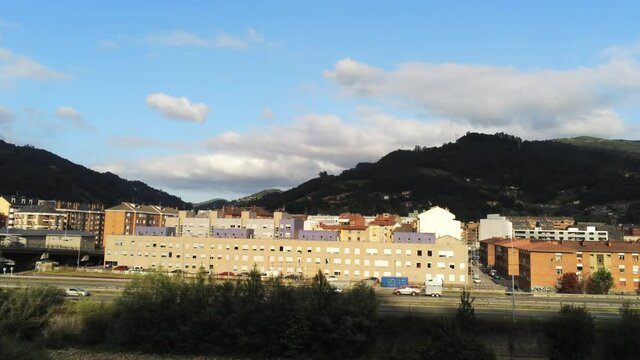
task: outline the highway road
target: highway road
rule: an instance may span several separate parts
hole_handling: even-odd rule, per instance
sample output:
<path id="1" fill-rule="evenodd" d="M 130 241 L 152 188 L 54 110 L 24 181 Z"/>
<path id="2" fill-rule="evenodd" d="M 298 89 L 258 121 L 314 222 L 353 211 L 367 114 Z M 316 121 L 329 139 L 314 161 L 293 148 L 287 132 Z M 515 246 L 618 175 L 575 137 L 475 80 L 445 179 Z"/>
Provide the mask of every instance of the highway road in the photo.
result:
<path id="1" fill-rule="evenodd" d="M 563 304 L 568 304 L 588 307 L 595 319 L 605 321 L 619 318 L 618 310 L 624 302 L 629 301 L 635 308 L 640 308 L 640 296 L 604 296 L 582 295 L 552 294 L 545 293 L 532 295 L 515 295 L 516 318 L 542 318 L 554 316 Z M 79 287 L 91 291 L 93 301 L 112 301 L 118 297 L 130 279 L 97 278 L 87 277 L 21 276 L 0 276 L 0 287 L 8 287 L 42 285 L 51 285 L 63 289 L 71 287 Z M 392 289 L 376 288 L 376 294 L 380 304 L 379 309 L 381 314 L 419 314 L 439 316 L 454 313 L 460 302 L 460 291 L 446 291 L 441 298 L 437 298 L 422 295 L 414 296 L 396 296 L 392 294 Z M 471 289 L 473 298 L 475 296 L 474 307 L 479 317 L 494 317 L 511 318 L 512 310 L 512 298 L 503 292 L 497 291 L 484 291 Z"/>

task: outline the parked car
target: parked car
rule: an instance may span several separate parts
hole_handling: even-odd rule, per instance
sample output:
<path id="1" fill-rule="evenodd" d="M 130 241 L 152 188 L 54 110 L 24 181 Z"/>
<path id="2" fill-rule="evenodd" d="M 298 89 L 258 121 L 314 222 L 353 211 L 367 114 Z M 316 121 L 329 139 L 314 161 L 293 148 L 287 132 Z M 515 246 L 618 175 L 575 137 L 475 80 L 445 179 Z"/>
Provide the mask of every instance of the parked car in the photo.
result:
<path id="1" fill-rule="evenodd" d="M 481 281 L 480 277 L 476 274 L 473 275 L 473 280 L 474 284 L 481 284 L 482 281 Z"/>
<path id="2" fill-rule="evenodd" d="M 418 295 L 421 291 L 421 290 L 418 286 L 412 285 L 407 285 L 407 286 L 396 288 L 393 290 L 394 295 L 409 295 L 414 296 Z"/>
<path id="3" fill-rule="evenodd" d="M 328 282 L 334 282 L 338 281 L 338 278 L 337 277 L 332 275 L 333 276 L 328 276 L 327 279 Z"/>
<path id="4" fill-rule="evenodd" d="M 81 288 L 69 288 L 65 290 L 65 295 L 71 297 L 83 297 L 90 296 L 90 292 Z"/>
<path id="5" fill-rule="evenodd" d="M 302 279 L 302 275 L 298 274 L 291 274 L 287 275 L 283 278 L 290 280 L 300 280 Z"/>
<path id="6" fill-rule="evenodd" d="M 129 269 L 129 267 L 125 265 L 121 265 L 114 267 L 113 270 L 116 271 L 125 271 Z"/>
<path id="7" fill-rule="evenodd" d="M 235 277 L 235 274 L 232 272 L 222 272 L 217 275 L 220 277 L 228 278 L 232 277 Z"/>

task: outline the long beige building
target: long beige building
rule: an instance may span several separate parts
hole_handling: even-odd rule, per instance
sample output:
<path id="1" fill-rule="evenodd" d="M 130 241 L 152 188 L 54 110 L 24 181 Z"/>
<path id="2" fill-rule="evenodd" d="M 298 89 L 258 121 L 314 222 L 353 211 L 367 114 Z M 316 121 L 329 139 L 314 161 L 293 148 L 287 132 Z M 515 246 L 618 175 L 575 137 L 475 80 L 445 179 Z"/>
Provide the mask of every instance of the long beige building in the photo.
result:
<path id="1" fill-rule="evenodd" d="M 370 277 L 395 276 L 408 277 L 411 283 L 421 283 L 430 278 L 442 278 L 446 284 L 462 285 L 467 283 L 468 261 L 467 247 L 461 240 L 448 236 L 439 237 L 433 244 L 321 241 L 255 238 L 250 239 L 199 237 L 173 237 L 153 236 L 107 235 L 105 245 L 105 264 L 139 266 L 145 268 L 171 271 L 179 269 L 193 274 L 202 268 L 213 273 L 231 272 L 236 273 L 251 270 L 255 264 L 260 272 L 278 271 L 282 274 L 300 274 L 311 277 L 319 270 L 345 281 L 362 279 Z"/>

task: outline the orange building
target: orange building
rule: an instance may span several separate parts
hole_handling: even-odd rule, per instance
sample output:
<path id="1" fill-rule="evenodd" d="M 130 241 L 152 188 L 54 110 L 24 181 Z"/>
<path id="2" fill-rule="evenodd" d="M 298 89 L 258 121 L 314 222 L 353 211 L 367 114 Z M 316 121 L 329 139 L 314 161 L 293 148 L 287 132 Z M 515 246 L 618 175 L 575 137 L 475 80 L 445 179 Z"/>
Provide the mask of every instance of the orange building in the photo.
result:
<path id="1" fill-rule="evenodd" d="M 495 266 L 495 244 L 509 239 L 501 238 L 488 238 L 490 239 L 481 240 L 479 243 L 480 248 L 479 249 L 479 255 L 480 263 L 485 266 L 491 268 Z"/>
<path id="2" fill-rule="evenodd" d="M 634 292 L 640 288 L 640 243 L 610 242 L 593 242 L 571 243 L 566 242 L 563 244 L 575 250 L 577 257 L 576 269 L 572 271 L 577 273 L 586 279 L 594 272 L 601 268 L 609 269 L 614 279 L 614 286 L 611 292 Z"/>
<path id="3" fill-rule="evenodd" d="M 109 235 L 132 235 L 136 234 L 136 228 L 140 226 L 161 227 L 165 226 L 167 217 L 178 217 L 178 210 L 151 205 L 139 205 L 131 203 L 124 203 L 105 210 L 104 233 L 104 240 Z"/>
<path id="4" fill-rule="evenodd" d="M 518 279 L 520 290 L 529 291 L 535 287 L 543 287 L 556 288 L 560 279 L 564 273 L 571 272 L 575 272 L 577 261 L 576 252 L 569 247 L 562 245 L 557 242 L 546 241 L 544 242 L 534 242 L 527 244 L 521 244 L 517 247 L 519 254 L 519 275 Z"/>
<path id="5" fill-rule="evenodd" d="M 519 255 L 518 246 L 523 245 L 527 245 L 531 243 L 531 241 L 527 239 L 519 240 L 513 240 L 507 239 L 493 244 L 495 255 L 495 262 L 494 267 L 501 276 L 506 277 L 513 275 L 517 277 L 519 274 Z"/>

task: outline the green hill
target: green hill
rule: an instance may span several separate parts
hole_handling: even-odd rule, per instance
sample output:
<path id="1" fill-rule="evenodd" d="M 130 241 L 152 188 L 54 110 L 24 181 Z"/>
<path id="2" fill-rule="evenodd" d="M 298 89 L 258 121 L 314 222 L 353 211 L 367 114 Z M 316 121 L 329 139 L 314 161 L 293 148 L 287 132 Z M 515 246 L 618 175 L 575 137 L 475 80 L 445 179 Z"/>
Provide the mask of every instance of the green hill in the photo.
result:
<path id="1" fill-rule="evenodd" d="M 593 137 L 583 136 L 581 137 L 557 139 L 558 142 L 580 146 L 584 146 L 608 150 L 632 153 L 640 155 L 640 141 L 634 140 L 614 140 L 604 139 Z"/>
<path id="2" fill-rule="evenodd" d="M 335 176 L 327 175 L 310 180 L 288 191 L 267 195 L 252 203 L 271 209 L 283 207 L 294 213 L 336 213 L 348 211 L 370 214 L 386 211 L 404 214 L 413 210 L 421 210 L 433 205 L 445 206 L 464 220 L 475 220 L 489 213 L 521 214 L 571 215 L 578 218 L 600 220 L 601 216 L 593 211 L 600 205 L 640 201 L 640 159 L 634 151 L 607 147 L 587 145 L 584 141 L 575 143 L 566 140 L 526 141 L 504 134 L 491 135 L 470 133 L 455 142 L 432 148 L 417 148 L 412 151 L 398 150 L 390 153 L 374 163 L 362 163 Z M 624 143 L 626 149 L 634 148 L 635 142 Z"/>

